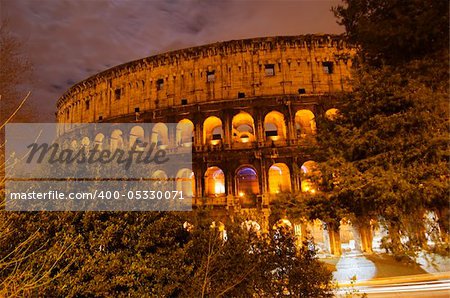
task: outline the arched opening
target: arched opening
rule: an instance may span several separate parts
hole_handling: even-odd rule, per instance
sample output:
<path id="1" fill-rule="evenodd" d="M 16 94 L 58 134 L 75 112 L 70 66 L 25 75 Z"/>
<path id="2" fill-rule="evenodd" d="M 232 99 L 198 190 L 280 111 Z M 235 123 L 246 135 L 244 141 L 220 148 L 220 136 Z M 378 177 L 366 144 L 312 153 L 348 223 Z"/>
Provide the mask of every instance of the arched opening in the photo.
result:
<path id="1" fill-rule="evenodd" d="M 99 151 L 103 150 L 105 137 L 102 133 L 98 133 L 95 137 L 94 142 L 94 148 L 97 148 L 98 152 Z"/>
<path id="2" fill-rule="evenodd" d="M 130 131 L 129 144 L 129 148 L 133 148 L 133 147 L 136 143 L 136 149 L 138 149 L 143 150 L 144 138 L 144 129 L 140 126 L 134 126 Z"/>
<path id="3" fill-rule="evenodd" d="M 237 192 L 238 196 L 243 197 L 249 195 L 255 195 L 259 194 L 259 188 L 258 177 L 256 171 L 251 167 L 247 166 L 243 166 L 238 169 L 236 173 L 236 182 Z"/>
<path id="4" fill-rule="evenodd" d="M 319 219 L 316 219 L 307 223 L 306 228 L 306 233 L 305 237 L 309 243 L 314 245 L 314 249 L 318 255 L 327 254 L 331 253 L 330 247 L 330 243 L 329 234 L 325 223 Z"/>
<path id="5" fill-rule="evenodd" d="M 154 125 L 152 130 L 151 141 L 153 143 L 160 147 L 164 147 L 168 145 L 168 127 L 163 123 L 159 122 Z"/>
<path id="6" fill-rule="evenodd" d="M 325 113 L 325 118 L 331 121 L 332 121 L 336 120 L 339 115 L 339 110 L 335 108 L 330 108 L 332 109 L 328 109 Z"/>
<path id="7" fill-rule="evenodd" d="M 291 186 L 290 173 L 289 169 L 287 165 L 283 163 L 276 163 L 270 167 L 268 172 L 269 186 L 269 193 L 276 194 L 282 192 L 287 192 L 291 191 Z"/>
<path id="8" fill-rule="evenodd" d="M 254 130 L 255 132 L 253 117 L 248 113 L 244 112 L 240 112 L 233 117 L 232 122 L 232 138 L 233 142 L 238 143 L 246 143 L 255 141 Z"/>
<path id="9" fill-rule="evenodd" d="M 193 142 L 193 138 L 194 124 L 188 119 L 183 119 L 178 122 L 176 129 L 176 143 L 178 146 L 191 147 Z"/>
<path id="10" fill-rule="evenodd" d="M 189 169 L 185 168 L 179 170 L 176 177 L 177 179 L 176 186 L 176 190 L 178 191 L 182 191 L 183 195 L 183 197 L 190 197 L 194 196 L 195 184 L 195 177 L 193 171 Z"/>
<path id="11" fill-rule="evenodd" d="M 305 110 L 300 110 L 296 112 L 295 117 L 295 123 L 297 134 L 297 136 L 301 137 L 305 137 L 307 135 L 315 134 L 316 132 L 316 126 L 315 117 L 313 113 L 309 110 L 303 109 Z"/>
<path id="12" fill-rule="evenodd" d="M 72 140 L 72 142 L 70 144 L 70 148 L 73 150 L 77 150 L 78 148 L 78 142 L 76 140 Z"/>
<path id="13" fill-rule="evenodd" d="M 111 146 L 110 144 L 111 151 L 114 151 L 118 149 L 123 149 L 124 144 L 121 130 L 116 129 L 116 130 L 113 131 L 111 135 Z"/>
<path id="14" fill-rule="evenodd" d="M 317 192 L 320 181 L 321 175 L 318 165 L 315 161 L 306 161 L 301 167 L 301 188 L 302 192 L 307 192 L 313 194 Z"/>
<path id="15" fill-rule="evenodd" d="M 208 196 L 212 197 L 221 196 L 225 195 L 225 176 L 223 172 L 219 167 L 214 166 L 208 168 L 205 174 L 205 195 Z"/>
<path id="16" fill-rule="evenodd" d="M 152 173 L 151 177 L 152 181 L 152 186 L 154 191 L 163 191 L 167 190 L 168 186 L 168 179 L 167 175 L 164 171 L 160 170 L 156 170 L 156 171 Z"/>
<path id="17" fill-rule="evenodd" d="M 216 145 L 220 143 L 223 138 L 223 133 L 222 122 L 218 117 L 212 116 L 206 119 L 203 124 L 203 140 L 205 145 L 209 143 L 213 145 Z"/>
<path id="18" fill-rule="evenodd" d="M 285 122 L 284 115 L 277 111 L 271 111 L 265 116 L 264 120 L 265 138 L 271 140 L 276 141 L 280 139 L 285 139 L 286 137 L 286 127 Z"/>
<path id="19" fill-rule="evenodd" d="M 361 249 L 359 236 L 357 232 L 349 220 L 345 219 L 341 219 L 339 230 L 339 234 L 340 240 L 342 253 L 362 252 L 361 251 Z"/>
<path id="20" fill-rule="evenodd" d="M 82 148 L 86 153 L 89 149 L 90 143 L 90 139 L 87 137 L 83 137 L 81 141 L 81 146 Z"/>
<path id="21" fill-rule="evenodd" d="M 375 252 L 382 253 L 386 250 L 382 247 L 383 241 L 389 234 L 389 233 L 384 223 L 384 218 L 380 217 L 376 220 L 371 220 L 370 225 L 371 223 L 373 239 L 372 240 L 372 250 Z"/>

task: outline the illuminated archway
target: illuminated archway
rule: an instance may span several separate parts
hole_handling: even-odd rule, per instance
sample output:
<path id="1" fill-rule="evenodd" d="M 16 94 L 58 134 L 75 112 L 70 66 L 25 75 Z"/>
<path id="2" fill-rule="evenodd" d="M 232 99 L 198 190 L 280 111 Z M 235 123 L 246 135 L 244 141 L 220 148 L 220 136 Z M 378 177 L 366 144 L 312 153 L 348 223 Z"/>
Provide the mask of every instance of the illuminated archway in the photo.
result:
<path id="1" fill-rule="evenodd" d="M 153 126 L 151 138 L 151 142 L 156 144 L 159 146 L 164 146 L 168 145 L 168 128 L 165 123 L 158 122 L 160 123 L 157 123 Z"/>
<path id="2" fill-rule="evenodd" d="M 361 245 L 358 233 L 352 224 L 350 220 L 344 218 L 340 221 L 339 232 L 339 238 L 341 246 L 342 253 L 359 252 L 361 252 Z"/>
<path id="3" fill-rule="evenodd" d="M 315 134 L 316 132 L 316 126 L 315 117 L 313 113 L 309 110 L 303 109 L 305 110 L 300 110 L 296 112 L 295 117 L 295 124 L 297 132 L 297 134 L 301 136 Z"/>
<path id="4" fill-rule="evenodd" d="M 88 150 L 89 148 L 90 143 L 90 139 L 87 137 L 83 137 L 81 141 L 81 146 L 84 150 Z"/>
<path id="5" fill-rule="evenodd" d="M 204 144 L 210 143 L 214 145 L 220 143 L 223 138 L 223 133 L 222 122 L 218 117 L 212 116 L 206 119 L 203 124 L 203 138 Z"/>
<path id="6" fill-rule="evenodd" d="M 192 146 L 193 141 L 193 137 L 194 125 L 189 119 L 183 119 L 178 122 L 176 129 L 176 144 L 179 146 L 184 146 L 188 147 Z"/>
<path id="7" fill-rule="evenodd" d="M 254 134 L 255 130 L 253 117 L 248 113 L 244 112 L 240 112 L 234 116 L 232 120 L 232 134 L 233 142 L 243 143 L 254 142 L 255 138 Z"/>
<path id="8" fill-rule="evenodd" d="M 123 149 L 124 142 L 123 144 L 123 142 L 122 131 L 117 129 L 113 131 L 111 135 L 111 143 L 110 147 L 111 151 L 114 151 L 118 149 Z"/>
<path id="9" fill-rule="evenodd" d="M 274 141 L 281 139 L 285 139 L 286 137 L 286 127 L 285 122 L 284 115 L 277 111 L 271 111 L 265 116 L 264 121 L 264 125 L 265 135 L 266 139 L 270 139 Z"/>
<path id="10" fill-rule="evenodd" d="M 219 167 L 214 166 L 208 168 L 205 174 L 205 195 L 208 196 L 220 196 L 225 195 L 225 176 L 223 172 Z"/>
<path id="11" fill-rule="evenodd" d="M 136 142 L 136 148 L 140 148 L 144 142 L 144 129 L 140 126 L 134 126 L 130 131 L 129 144 L 129 148 L 132 148 Z"/>
<path id="12" fill-rule="evenodd" d="M 99 151 L 103 150 L 104 143 L 105 137 L 102 133 L 98 133 L 95 137 L 94 142 L 94 148 L 96 147 Z"/>
<path id="13" fill-rule="evenodd" d="M 178 191 L 182 191 L 183 195 L 183 197 L 191 197 L 194 195 L 195 185 L 195 177 L 193 171 L 189 169 L 185 168 L 179 170 L 176 177 L 177 179 L 176 186 L 176 190 Z"/>
<path id="14" fill-rule="evenodd" d="M 318 165 L 315 161 L 310 160 L 310 161 L 305 162 L 301 167 L 301 172 L 302 176 L 301 183 L 301 189 L 303 192 L 307 192 L 313 194 L 317 192 L 318 188 L 318 184 L 320 180 L 321 174 Z"/>
<path id="15" fill-rule="evenodd" d="M 77 150 L 78 148 L 78 142 L 76 140 L 72 140 L 72 142 L 70 144 L 70 148 L 73 150 Z"/>
<path id="16" fill-rule="evenodd" d="M 152 173 L 151 177 L 152 181 L 152 186 L 154 191 L 165 191 L 168 185 L 168 177 L 166 173 L 162 170 L 156 170 L 156 171 Z"/>
<path id="17" fill-rule="evenodd" d="M 329 234 L 325 223 L 319 219 L 314 219 L 316 220 L 311 221 L 306 224 L 306 235 L 305 235 L 307 239 L 312 241 L 314 245 L 314 249 L 316 250 L 318 254 L 330 254 L 330 243 Z"/>
<path id="18" fill-rule="evenodd" d="M 237 170 L 236 175 L 236 180 L 237 194 L 242 197 L 246 195 L 255 195 L 259 194 L 259 188 L 258 177 L 256 171 L 252 167 L 248 166 L 242 166 Z"/>
<path id="19" fill-rule="evenodd" d="M 289 169 L 287 165 L 283 163 L 276 163 L 270 167 L 268 172 L 269 186 L 269 193 L 276 194 L 282 192 L 287 192 L 291 191 L 291 186 L 290 173 Z"/>
<path id="20" fill-rule="evenodd" d="M 328 109 L 325 113 L 325 117 L 329 120 L 332 121 L 336 120 L 336 119 L 339 115 L 339 110 L 335 108 L 330 108 L 332 109 Z"/>

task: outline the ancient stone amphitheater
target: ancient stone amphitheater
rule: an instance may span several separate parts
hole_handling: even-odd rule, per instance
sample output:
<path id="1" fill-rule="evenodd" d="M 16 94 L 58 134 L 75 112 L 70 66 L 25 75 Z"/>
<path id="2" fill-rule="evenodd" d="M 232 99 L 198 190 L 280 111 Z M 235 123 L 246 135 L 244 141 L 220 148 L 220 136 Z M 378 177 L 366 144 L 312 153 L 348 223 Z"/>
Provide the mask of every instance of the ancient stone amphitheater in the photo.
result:
<path id="1" fill-rule="evenodd" d="M 192 179 L 190 183 L 175 186 L 194 196 L 194 205 L 209 204 L 223 217 L 237 212 L 244 214 L 267 229 L 271 200 L 282 192 L 318 192 L 308 175 L 316 171 L 314 157 L 305 153 L 315 143 L 316 121 L 335 116 L 336 93 L 348 91 L 353 50 L 344 42 L 341 36 L 327 35 L 302 35 L 235 40 L 179 50 L 145 58 L 120 65 L 97 74 L 71 87 L 57 102 L 57 122 L 62 124 L 61 133 L 70 135 L 82 123 L 100 122 L 119 123 L 137 123 L 130 131 L 112 130 L 109 135 L 84 136 L 81 140 L 74 137 L 73 142 L 87 146 L 98 143 L 111 147 L 126 146 L 138 138 L 168 147 L 191 146 L 193 153 L 193 171 L 180 171 L 178 176 Z M 317 243 L 323 242 L 323 252 L 339 254 L 341 250 L 334 236 L 325 232 L 322 222 L 303 225 L 295 224 L 296 233 L 312 233 Z M 349 225 L 341 224 L 340 241 L 350 246 L 357 238 Z M 157 123 L 151 131 L 144 131 L 139 123 Z M 184 123 L 178 128 L 169 128 L 164 123 Z"/>

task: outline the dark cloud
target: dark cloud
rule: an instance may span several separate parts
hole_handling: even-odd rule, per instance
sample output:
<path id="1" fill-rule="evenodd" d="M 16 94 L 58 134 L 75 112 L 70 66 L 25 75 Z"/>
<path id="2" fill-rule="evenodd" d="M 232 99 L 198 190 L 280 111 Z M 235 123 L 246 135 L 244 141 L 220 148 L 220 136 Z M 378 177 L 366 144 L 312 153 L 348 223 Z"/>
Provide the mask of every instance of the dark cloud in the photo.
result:
<path id="1" fill-rule="evenodd" d="M 171 50 L 220 41 L 253 37 L 315 33 L 339 33 L 343 31 L 336 23 L 330 9 L 332 5 L 337 5 L 339 1 L 213 1 L 188 0 L 153 1 L 131 0 L 91 1 L 43 0 L 3 0 L 2 5 L 2 18 L 8 18 L 13 32 L 25 43 L 27 52 L 34 64 L 37 81 L 33 88 L 33 100 L 39 103 L 38 107 L 45 107 L 42 113 L 42 121 L 53 121 L 56 100 L 65 90 L 67 86 L 112 66 L 143 57 Z"/>

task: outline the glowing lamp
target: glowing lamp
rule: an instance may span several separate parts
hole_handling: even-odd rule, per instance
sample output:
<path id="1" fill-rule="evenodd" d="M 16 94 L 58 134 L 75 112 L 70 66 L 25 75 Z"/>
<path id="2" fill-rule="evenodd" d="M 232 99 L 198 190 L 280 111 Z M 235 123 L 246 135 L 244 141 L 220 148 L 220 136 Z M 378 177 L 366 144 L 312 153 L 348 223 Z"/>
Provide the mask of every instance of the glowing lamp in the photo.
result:
<path id="1" fill-rule="evenodd" d="M 215 194 L 221 194 L 225 192 L 225 189 L 223 184 L 219 182 L 216 182 L 215 184 L 214 191 L 215 189 Z"/>
<path id="2" fill-rule="evenodd" d="M 249 137 L 247 136 L 243 136 L 245 137 L 241 137 L 241 141 L 242 143 L 246 143 L 249 142 Z"/>

